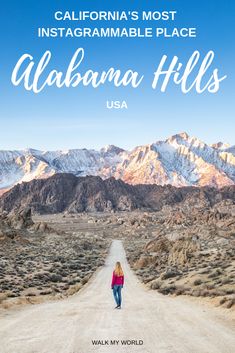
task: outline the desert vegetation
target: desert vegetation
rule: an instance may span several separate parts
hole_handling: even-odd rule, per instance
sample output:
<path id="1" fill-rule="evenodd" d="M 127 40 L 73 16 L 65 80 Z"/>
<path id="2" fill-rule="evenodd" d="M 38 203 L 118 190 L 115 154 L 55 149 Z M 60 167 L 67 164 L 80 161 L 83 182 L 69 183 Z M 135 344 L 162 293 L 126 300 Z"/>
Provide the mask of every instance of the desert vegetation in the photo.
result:
<path id="1" fill-rule="evenodd" d="M 196 297 L 216 298 L 216 303 L 228 309 L 235 307 L 235 207 L 233 199 L 218 198 L 212 204 L 204 192 L 189 193 L 180 201 L 165 205 L 158 210 L 143 210 L 119 211 L 112 209 L 106 212 L 77 212 L 66 210 L 62 213 L 41 215 L 35 212 L 31 216 L 31 208 L 21 208 L 18 212 L 14 209 L 10 212 L 2 211 L 0 218 L 0 286 L 1 290 L 0 301 L 2 305 L 8 307 L 9 303 L 36 302 L 47 299 L 63 298 L 80 290 L 98 268 L 104 264 L 112 239 L 122 239 L 130 265 L 141 281 L 151 290 L 155 290 L 165 295 L 186 295 Z"/>

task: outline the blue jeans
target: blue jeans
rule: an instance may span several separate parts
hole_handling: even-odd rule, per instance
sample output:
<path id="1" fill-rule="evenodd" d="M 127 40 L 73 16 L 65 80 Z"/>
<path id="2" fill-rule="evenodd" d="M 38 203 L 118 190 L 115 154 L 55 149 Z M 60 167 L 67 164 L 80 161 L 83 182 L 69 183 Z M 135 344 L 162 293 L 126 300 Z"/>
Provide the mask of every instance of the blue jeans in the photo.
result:
<path id="1" fill-rule="evenodd" d="M 121 292 L 122 286 L 120 285 L 114 285 L 113 290 L 114 299 L 115 299 L 117 306 L 121 306 L 122 297 L 121 296 Z"/>

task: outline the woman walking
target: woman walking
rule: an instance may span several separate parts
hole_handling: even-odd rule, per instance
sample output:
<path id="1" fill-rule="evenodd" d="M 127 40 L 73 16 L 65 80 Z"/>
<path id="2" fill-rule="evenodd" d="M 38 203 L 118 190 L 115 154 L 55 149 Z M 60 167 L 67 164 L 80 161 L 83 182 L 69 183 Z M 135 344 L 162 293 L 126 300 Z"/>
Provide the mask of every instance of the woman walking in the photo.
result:
<path id="1" fill-rule="evenodd" d="M 115 308 L 120 309 L 121 309 L 121 303 L 122 299 L 121 295 L 121 291 L 123 287 L 124 283 L 124 274 L 120 262 L 116 262 L 116 264 L 115 268 L 113 272 L 111 288 L 112 288 L 114 297 L 115 300 L 117 305 Z"/>

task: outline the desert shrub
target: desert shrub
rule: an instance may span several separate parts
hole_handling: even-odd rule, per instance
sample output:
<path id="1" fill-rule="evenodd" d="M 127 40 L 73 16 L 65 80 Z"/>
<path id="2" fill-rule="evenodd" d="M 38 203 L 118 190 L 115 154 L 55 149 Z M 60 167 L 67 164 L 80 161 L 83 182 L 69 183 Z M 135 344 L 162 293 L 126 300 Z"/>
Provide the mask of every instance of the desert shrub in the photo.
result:
<path id="1" fill-rule="evenodd" d="M 221 299 L 219 303 L 221 305 L 223 305 L 227 300 L 225 297 Z"/>
<path id="2" fill-rule="evenodd" d="M 178 295 L 183 295 L 185 292 L 186 290 L 187 289 L 182 286 L 177 286 L 175 292 L 175 293 L 178 297 Z"/>
<path id="3" fill-rule="evenodd" d="M 172 294 L 175 292 L 176 288 L 176 286 L 172 285 L 168 286 L 166 286 L 159 288 L 159 292 L 165 295 Z"/>
<path id="4" fill-rule="evenodd" d="M 32 292 L 31 292 L 26 295 L 29 297 L 37 296 L 36 295 L 36 293 Z"/>
<path id="5" fill-rule="evenodd" d="M 154 290 L 156 290 L 160 288 L 162 284 L 163 283 L 158 280 L 155 280 L 151 282 L 150 288 Z"/>
<path id="6" fill-rule="evenodd" d="M 200 274 L 209 274 L 210 272 L 211 271 L 207 268 L 202 270 L 201 269 Z M 204 267 L 207 267 L 207 265 L 206 263 Z"/>
<path id="7" fill-rule="evenodd" d="M 216 269 L 216 270 L 212 272 L 212 273 L 208 275 L 208 278 L 213 278 L 217 277 L 222 274 L 222 273 L 221 269 Z"/>
<path id="8" fill-rule="evenodd" d="M 214 289 L 212 292 L 213 295 L 216 296 L 223 296 L 227 293 L 223 290 L 221 289 Z"/>
<path id="9" fill-rule="evenodd" d="M 227 289 L 225 289 L 226 294 L 231 295 L 229 294 L 234 294 L 235 293 L 235 289 L 231 288 Z"/>
<path id="10" fill-rule="evenodd" d="M 144 276 L 143 282 L 146 284 L 150 282 L 155 278 L 152 276 L 149 277 L 149 276 L 145 277 Z"/>
<path id="11" fill-rule="evenodd" d="M 201 284 L 202 284 L 202 280 L 200 279 L 195 279 L 193 283 L 196 287 L 197 286 Z"/>
<path id="12" fill-rule="evenodd" d="M 193 290 L 190 292 L 190 296 L 191 295 L 195 297 L 197 297 L 201 296 L 201 292 L 198 288 L 197 290 Z"/>
<path id="13" fill-rule="evenodd" d="M 226 277 L 227 278 L 223 278 L 221 281 L 222 284 L 228 284 L 232 282 L 232 280 L 230 278 Z"/>
<path id="14" fill-rule="evenodd" d="M 201 296 L 206 297 L 210 296 L 210 291 L 205 289 L 201 291 Z"/>
<path id="15" fill-rule="evenodd" d="M 235 297 L 234 299 L 228 300 L 226 306 L 226 308 L 230 309 L 235 303 Z"/>
<path id="16" fill-rule="evenodd" d="M 180 274 L 177 270 L 173 269 L 169 269 L 161 275 L 161 279 L 163 280 L 175 277 L 179 275 Z"/>
<path id="17" fill-rule="evenodd" d="M 52 293 L 52 290 L 50 289 L 44 289 L 46 290 L 42 290 L 40 293 L 40 295 L 48 295 Z"/>

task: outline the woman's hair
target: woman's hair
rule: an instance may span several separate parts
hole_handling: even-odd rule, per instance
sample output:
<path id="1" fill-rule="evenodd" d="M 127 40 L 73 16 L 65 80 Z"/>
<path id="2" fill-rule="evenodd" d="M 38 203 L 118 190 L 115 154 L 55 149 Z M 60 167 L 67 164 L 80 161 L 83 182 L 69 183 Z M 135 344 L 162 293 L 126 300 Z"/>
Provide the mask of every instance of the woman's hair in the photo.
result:
<path id="1" fill-rule="evenodd" d="M 114 273 L 115 271 L 115 275 L 119 276 L 123 276 L 124 274 L 122 269 L 121 264 L 120 262 L 116 262 L 115 268 Z"/>

